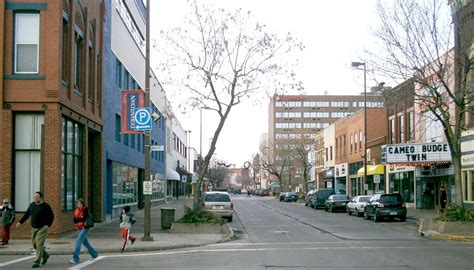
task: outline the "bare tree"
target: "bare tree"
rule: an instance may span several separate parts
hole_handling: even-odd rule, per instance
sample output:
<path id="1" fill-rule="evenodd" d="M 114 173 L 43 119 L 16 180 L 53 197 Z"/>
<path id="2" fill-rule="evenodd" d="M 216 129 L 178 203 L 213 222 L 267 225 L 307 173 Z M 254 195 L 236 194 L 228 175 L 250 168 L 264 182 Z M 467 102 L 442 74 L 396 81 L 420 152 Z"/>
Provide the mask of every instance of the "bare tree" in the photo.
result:
<path id="1" fill-rule="evenodd" d="M 295 39 L 289 33 L 283 38 L 269 32 L 266 26 L 255 21 L 250 12 L 243 12 L 240 8 L 232 13 L 220 8 L 216 9 L 211 6 L 198 5 L 196 1 L 189 3 L 192 10 L 186 17 L 185 24 L 163 35 L 165 46 L 161 46 L 159 51 L 162 71 L 171 73 L 170 77 L 186 70 L 181 79 L 178 83 L 189 95 L 188 105 L 194 108 L 202 108 L 215 112 L 219 120 L 214 132 L 213 138 L 208 152 L 203 161 L 198 180 L 197 186 L 200 187 L 207 170 L 221 132 L 233 108 L 241 103 L 246 99 L 257 100 L 261 97 L 266 96 L 289 89 L 302 89 L 301 82 L 296 81 L 293 64 L 288 62 L 290 50 L 303 50 L 303 45 Z M 194 207 L 198 207 L 198 201 L 196 197 Z"/>
<path id="2" fill-rule="evenodd" d="M 292 154 L 295 166 L 301 169 L 304 189 L 304 193 L 308 192 L 308 182 L 310 175 L 310 171 L 314 166 L 314 160 L 310 159 L 310 155 L 314 150 L 314 145 L 309 143 L 313 142 L 307 139 L 303 139 L 296 142 L 295 147 L 292 152 Z"/>
<path id="3" fill-rule="evenodd" d="M 281 190 L 283 193 L 283 180 L 284 174 L 286 170 L 285 169 L 288 165 L 288 160 L 286 159 L 281 162 L 277 164 L 274 160 L 264 159 L 262 163 L 262 168 L 266 171 L 271 175 L 275 176 L 277 179 Z"/>
<path id="4" fill-rule="evenodd" d="M 413 79 L 415 86 L 415 105 L 422 109 L 423 117 L 430 117 L 442 124 L 443 130 L 451 151 L 456 191 L 456 203 L 463 206 L 461 178 L 461 134 L 465 129 L 465 119 L 471 100 L 471 86 L 468 82 L 468 74 L 473 65 L 470 56 L 472 52 L 472 37 L 464 39 L 460 37 L 457 46 L 464 47 L 455 54 L 453 50 L 453 39 L 459 27 L 453 28 L 446 0 L 393 0 L 378 3 L 378 14 L 381 20 L 380 27 L 374 32 L 381 48 L 381 53 L 370 53 L 366 62 L 370 64 L 376 72 L 391 78 L 398 82 Z M 459 83 L 455 84 L 454 80 L 456 76 L 460 77 Z"/>
<path id="5" fill-rule="evenodd" d="M 209 183 L 211 184 L 213 188 L 216 188 L 221 187 L 222 184 L 228 175 L 229 174 L 228 167 L 224 161 L 216 160 L 212 160 L 210 163 L 209 167 L 206 174 L 209 179 Z"/>

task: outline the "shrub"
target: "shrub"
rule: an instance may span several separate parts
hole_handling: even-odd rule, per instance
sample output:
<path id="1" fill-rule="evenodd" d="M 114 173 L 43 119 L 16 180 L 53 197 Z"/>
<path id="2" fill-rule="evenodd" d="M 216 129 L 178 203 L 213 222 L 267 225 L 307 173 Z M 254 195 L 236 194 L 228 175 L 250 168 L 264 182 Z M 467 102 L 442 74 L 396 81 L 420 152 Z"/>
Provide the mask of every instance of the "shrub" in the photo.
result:
<path id="1" fill-rule="evenodd" d="M 177 223 L 192 224 L 220 224 L 222 223 L 222 219 L 218 216 L 208 211 L 206 211 L 201 209 L 197 209 L 195 210 L 191 210 L 187 211 L 183 217 L 177 221 L 176 220 Z"/>
<path id="2" fill-rule="evenodd" d="M 468 210 L 470 209 L 463 208 L 457 205 L 452 205 L 448 207 L 445 210 L 436 220 L 443 221 L 474 221 L 474 211 Z"/>

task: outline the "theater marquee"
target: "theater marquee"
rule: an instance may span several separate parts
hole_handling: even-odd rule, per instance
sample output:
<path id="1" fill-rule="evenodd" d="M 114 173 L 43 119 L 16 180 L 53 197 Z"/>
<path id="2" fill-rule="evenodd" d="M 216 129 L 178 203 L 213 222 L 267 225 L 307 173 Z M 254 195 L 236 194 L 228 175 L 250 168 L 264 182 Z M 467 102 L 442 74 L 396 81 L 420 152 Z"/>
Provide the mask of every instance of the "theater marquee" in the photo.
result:
<path id="1" fill-rule="evenodd" d="M 447 143 L 426 143 L 424 144 L 402 144 L 384 145 L 382 148 L 382 162 L 387 163 L 402 163 L 406 164 L 417 163 L 442 163 L 451 162 L 451 152 Z"/>

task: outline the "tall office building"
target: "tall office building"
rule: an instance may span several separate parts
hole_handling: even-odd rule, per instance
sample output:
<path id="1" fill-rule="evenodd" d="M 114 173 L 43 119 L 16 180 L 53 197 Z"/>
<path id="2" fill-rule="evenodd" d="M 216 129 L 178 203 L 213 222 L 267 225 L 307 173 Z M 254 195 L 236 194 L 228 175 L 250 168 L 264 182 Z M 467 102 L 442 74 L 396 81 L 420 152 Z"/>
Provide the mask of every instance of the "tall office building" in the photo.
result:
<path id="1" fill-rule="evenodd" d="M 308 147 L 314 147 L 315 133 L 325 128 L 338 119 L 352 114 L 356 111 L 364 107 L 364 95 L 275 95 L 270 99 L 269 110 L 269 131 L 268 136 L 270 160 L 278 167 L 278 165 L 283 173 L 283 191 L 302 191 L 304 184 L 302 178 L 304 168 L 300 164 L 294 154 L 294 149 L 301 145 L 305 145 Z M 383 107 L 383 98 L 374 91 L 372 91 L 367 94 L 367 107 L 372 108 L 379 107 Z"/>

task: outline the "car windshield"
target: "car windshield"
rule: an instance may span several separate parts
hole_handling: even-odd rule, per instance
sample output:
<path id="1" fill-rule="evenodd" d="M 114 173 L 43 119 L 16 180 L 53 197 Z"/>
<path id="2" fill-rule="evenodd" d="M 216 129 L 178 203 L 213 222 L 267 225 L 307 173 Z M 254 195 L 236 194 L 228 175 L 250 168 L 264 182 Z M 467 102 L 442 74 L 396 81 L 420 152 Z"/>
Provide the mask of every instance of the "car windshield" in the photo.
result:
<path id="1" fill-rule="evenodd" d="M 207 202 L 231 202 L 231 200 L 229 196 L 225 194 L 207 194 L 204 201 Z"/>
<path id="2" fill-rule="evenodd" d="M 360 197 L 359 200 L 359 202 L 368 202 L 370 199 L 370 197 Z"/>
<path id="3" fill-rule="evenodd" d="M 380 199 L 381 202 L 387 204 L 395 204 L 403 202 L 401 196 L 397 195 L 382 195 Z"/>
<path id="4" fill-rule="evenodd" d="M 346 200 L 349 198 L 345 195 L 335 195 L 333 198 L 333 200 Z"/>

